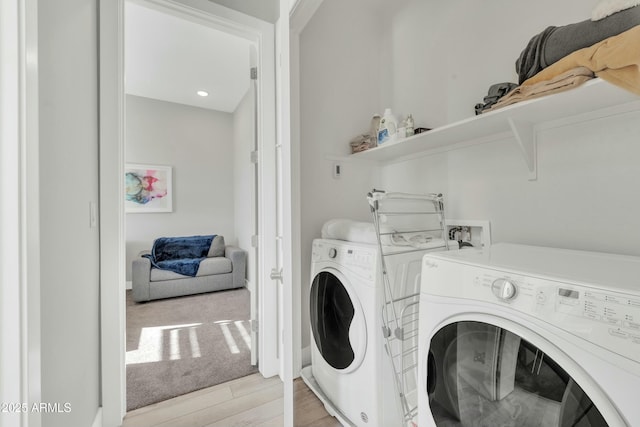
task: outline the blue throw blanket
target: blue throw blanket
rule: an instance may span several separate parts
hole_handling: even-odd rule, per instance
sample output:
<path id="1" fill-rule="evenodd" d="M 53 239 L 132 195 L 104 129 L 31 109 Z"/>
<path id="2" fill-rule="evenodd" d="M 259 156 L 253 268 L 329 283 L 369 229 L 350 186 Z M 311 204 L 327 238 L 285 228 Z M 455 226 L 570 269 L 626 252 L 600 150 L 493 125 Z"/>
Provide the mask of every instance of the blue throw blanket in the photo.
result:
<path id="1" fill-rule="evenodd" d="M 201 261 L 206 258 L 212 242 L 216 235 L 207 235 L 203 236 L 175 237 L 162 237 L 155 240 L 153 246 L 151 253 L 143 256 L 149 258 L 153 267 L 161 269 L 168 270 L 184 275 L 191 276 L 196 276 Z"/>

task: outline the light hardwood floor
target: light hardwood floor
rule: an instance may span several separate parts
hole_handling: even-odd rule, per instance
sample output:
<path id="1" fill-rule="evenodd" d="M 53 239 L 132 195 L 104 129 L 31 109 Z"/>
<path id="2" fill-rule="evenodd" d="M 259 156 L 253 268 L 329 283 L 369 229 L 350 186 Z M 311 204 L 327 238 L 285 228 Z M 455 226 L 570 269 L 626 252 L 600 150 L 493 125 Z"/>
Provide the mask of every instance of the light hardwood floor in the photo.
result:
<path id="1" fill-rule="evenodd" d="M 265 379 L 259 373 L 191 393 L 129 412 L 124 419 L 123 427 L 269 427 L 283 426 L 283 386 L 278 377 Z M 295 425 L 301 427 L 307 426 L 322 427 L 339 427 L 340 423 L 326 412 L 323 405 L 300 378 L 294 381 L 295 411 Z"/>

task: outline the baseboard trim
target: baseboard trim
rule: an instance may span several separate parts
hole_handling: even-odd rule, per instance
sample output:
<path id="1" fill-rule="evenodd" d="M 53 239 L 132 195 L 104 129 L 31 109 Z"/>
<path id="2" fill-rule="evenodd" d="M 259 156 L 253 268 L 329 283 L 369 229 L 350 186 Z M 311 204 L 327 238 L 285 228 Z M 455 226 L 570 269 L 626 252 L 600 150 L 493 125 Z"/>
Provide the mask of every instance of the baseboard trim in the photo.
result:
<path id="1" fill-rule="evenodd" d="M 126 281 L 126 288 L 127 290 L 131 290 L 132 288 L 132 281 Z"/>
<path id="2" fill-rule="evenodd" d="M 98 409 L 94 420 L 91 426 L 92 427 L 102 427 L 102 407 L 98 407 Z"/>

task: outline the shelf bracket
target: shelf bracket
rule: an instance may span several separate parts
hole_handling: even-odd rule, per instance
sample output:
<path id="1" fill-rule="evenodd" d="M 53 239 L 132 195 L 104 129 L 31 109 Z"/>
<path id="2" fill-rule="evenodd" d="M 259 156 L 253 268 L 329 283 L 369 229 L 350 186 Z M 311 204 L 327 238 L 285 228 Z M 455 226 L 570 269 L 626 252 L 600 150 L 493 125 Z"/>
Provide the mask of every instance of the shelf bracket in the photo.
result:
<path id="1" fill-rule="evenodd" d="M 537 154 L 536 133 L 532 124 L 527 122 L 516 122 L 511 118 L 507 118 L 508 123 L 517 143 L 521 150 L 529 173 L 529 180 L 532 181 L 537 179 Z"/>

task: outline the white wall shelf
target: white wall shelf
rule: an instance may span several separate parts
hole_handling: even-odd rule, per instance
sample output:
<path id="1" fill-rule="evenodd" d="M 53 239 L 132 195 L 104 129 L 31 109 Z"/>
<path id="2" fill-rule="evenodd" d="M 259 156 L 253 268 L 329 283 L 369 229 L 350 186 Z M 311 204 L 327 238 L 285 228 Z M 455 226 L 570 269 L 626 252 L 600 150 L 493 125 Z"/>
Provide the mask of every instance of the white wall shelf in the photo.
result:
<path id="1" fill-rule="evenodd" d="M 549 128 L 566 124 L 590 120 L 640 109 L 640 97 L 632 93 L 599 79 L 594 79 L 574 89 L 551 95 L 522 102 L 453 123 L 410 137 L 387 143 L 375 148 L 351 155 L 353 159 L 371 160 L 381 162 L 388 162 L 408 159 L 414 155 L 456 148 L 463 146 L 511 137 L 521 149 L 524 160 L 529 173 L 529 179 L 536 179 L 537 168 L 536 159 L 536 133 L 541 128 Z"/>

